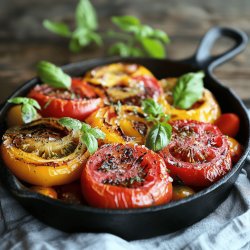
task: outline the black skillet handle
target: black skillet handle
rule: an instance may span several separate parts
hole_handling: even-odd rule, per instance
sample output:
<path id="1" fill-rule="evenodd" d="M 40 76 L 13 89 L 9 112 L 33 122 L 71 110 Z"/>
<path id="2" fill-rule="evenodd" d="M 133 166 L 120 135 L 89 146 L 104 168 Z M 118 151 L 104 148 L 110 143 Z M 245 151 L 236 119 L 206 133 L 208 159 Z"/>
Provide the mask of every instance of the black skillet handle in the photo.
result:
<path id="1" fill-rule="evenodd" d="M 214 27 L 207 32 L 202 39 L 198 48 L 196 52 L 192 57 L 188 59 L 187 63 L 188 62 L 197 67 L 211 72 L 214 68 L 223 63 L 229 60 L 241 52 L 245 49 L 248 43 L 248 38 L 246 33 L 240 30 L 232 28 L 220 27 Z M 234 46 L 225 52 L 218 55 L 212 56 L 211 51 L 217 40 L 224 37 L 228 38 L 235 42 Z"/>

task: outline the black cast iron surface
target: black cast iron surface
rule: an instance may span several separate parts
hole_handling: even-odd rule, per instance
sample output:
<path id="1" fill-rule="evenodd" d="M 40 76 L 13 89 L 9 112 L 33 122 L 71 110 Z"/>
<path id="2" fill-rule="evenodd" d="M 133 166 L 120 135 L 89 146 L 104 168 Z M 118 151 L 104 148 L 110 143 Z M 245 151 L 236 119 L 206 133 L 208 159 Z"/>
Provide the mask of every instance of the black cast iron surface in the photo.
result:
<path id="1" fill-rule="evenodd" d="M 144 65 L 152 71 L 157 78 L 171 77 L 176 77 L 188 72 L 200 70 L 204 70 L 206 74 L 205 83 L 205 87 L 211 90 L 220 104 L 223 112 L 232 112 L 238 114 L 241 121 L 240 130 L 237 139 L 244 147 L 244 152 L 239 161 L 227 175 L 223 177 L 220 181 L 188 198 L 175 202 L 164 205 L 141 209 L 114 210 L 93 208 L 88 206 L 67 204 L 58 200 L 54 200 L 30 191 L 19 182 L 5 166 L 1 159 L 0 166 L 0 177 L 5 186 L 16 199 L 32 214 L 49 225 L 62 230 L 72 232 L 80 231 L 91 232 L 106 232 L 113 233 L 129 240 L 152 237 L 158 235 L 168 233 L 190 225 L 198 221 L 206 216 L 214 210 L 228 195 L 246 159 L 250 146 L 250 122 L 248 117 L 246 108 L 242 102 L 231 90 L 224 86 L 213 76 L 212 72 L 215 67 L 230 59 L 242 51 L 247 46 L 247 36 L 241 31 L 229 28 L 219 28 L 217 27 L 210 30 L 204 37 L 195 55 L 188 59 L 180 61 L 163 60 L 146 58 L 103 58 L 66 65 L 62 68 L 72 76 L 81 76 L 88 70 L 97 66 L 115 62 L 130 62 Z M 210 52 L 215 42 L 222 37 L 226 37 L 235 41 L 235 46 L 221 55 L 211 56 Z M 22 87 L 15 91 L 11 97 L 25 95 L 29 89 L 41 82 L 36 78 L 25 83 Z M 5 115 L 9 107 L 9 103 L 5 103 L 0 112 L 1 137 L 5 130 Z"/>

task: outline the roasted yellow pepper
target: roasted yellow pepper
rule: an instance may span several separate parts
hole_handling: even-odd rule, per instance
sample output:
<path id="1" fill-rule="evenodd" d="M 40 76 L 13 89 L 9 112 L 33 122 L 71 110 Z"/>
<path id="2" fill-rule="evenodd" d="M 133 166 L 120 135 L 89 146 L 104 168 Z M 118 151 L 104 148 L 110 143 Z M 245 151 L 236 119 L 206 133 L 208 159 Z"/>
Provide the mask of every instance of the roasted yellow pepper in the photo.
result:
<path id="1" fill-rule="evenodd" d="M 96 85 L 100 85 L 104 87 L 112 87 L 122 82 L 125 83 L 132 77 L 143 76 L 153 76 L 151 72 L 143 66 L 135 64 L 115 63 L 107 65 L 97 67 L 86 73 L 84 80 L 91 83 Z"/>
<path id="2" fill-rule="evenodd" d="M 3 141 L 1 148 L 2 157 L 6 165 L 19 179 L 34 185 L 43 186 L 51 186 L 69 183 L 79 178 L 82 171 L 83 164 L 89 156 L 89 154 L 86 148 L 80 140 L 78 135 L 62 126 L 58 123 L 56 119 L 49 119 L 48 118 L 38 120 L 24 126 L 12 128 L 7 130 L 3 137 Z"/>
<path id="3" fill-rule="evenodd" d="M 148 131 L 148 124 L 141 109 L 141 108 L 133 106 L 127 106 L 125 105 L 120 107 L 116 106 L 111 106 L 102 108 L 95 112 L 86 119 L 86 122 L 92 126 L 92 127 L 96 127 L 102 130 L 106 135 L 105 140 L 104 138 L 104 143 L 124 143 L 128 142 L 140 144 L 144 144 L 146 135 Z"/>
<path id="4" fill-rule="evenodd" d="M 177 120 L 181 119 L 194 120 L 205 122 L 212 123 L 220 116 L 221 112 L 219 105 L 210 91 L 204 88 L 203 94 L 202 98 L 195 103 L 191 108 L 187 110 L 175 108 L 172 104 L 173 101 L 172 96 L 172 90 L 175 85 L 177 81 L 177 78 L 166 78 L 168 79 L 161 80 L 161 83 L 164 91 L 164 95 L 161 96 L 159 101 L 164 107 L 166 113 L 171 115 L 171 120 Z"/>

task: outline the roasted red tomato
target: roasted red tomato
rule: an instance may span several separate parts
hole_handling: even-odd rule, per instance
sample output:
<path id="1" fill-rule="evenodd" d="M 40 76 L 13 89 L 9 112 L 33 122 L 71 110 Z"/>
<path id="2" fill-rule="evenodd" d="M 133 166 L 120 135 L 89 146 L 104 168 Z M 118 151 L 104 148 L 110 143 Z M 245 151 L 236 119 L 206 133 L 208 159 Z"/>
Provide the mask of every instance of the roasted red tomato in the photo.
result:
<path id="1" fill-rule="evenodd" d="M 216 120 L 214 124 L 220 129 L 222 133 L 231 137 L 235 137 L 237 134 L 239 130 L 240 125 L 240 121 L 239 117 L 235 114 L 231 113 L 226 113 L 224 114 L 223 114 Z"/>
<path id="2" fill-rule="evenodd" d="M 94 155 L 90 157 L 83 171 L 81 181 L 83 194 L 89 204 L 95 207 L 119 209 L 128 208 L 150 207 L 149 206 L 164 204 L 170 201 L 172 197 L 172 184 L 165 165 L 161 157 L 152 151 L 143 146 L 137 146 L 129 144 L 124 145 L 120 144 L 107 144 L 99 149 Z"/>
<path id="3" fill-rule="evenodd" d="M 152 98 L 157 99 L 163 91 L 158 81 L 152 74 L 149 70 L 144 67 L 140 65 L 134 64 L 115 63 L 113 64 L 107 65 L 95 68 L 87 73 L 84 79 L 87 82 L 93 85 L 100 86 L 105 89 L 106 94 L 108 98 L 111 103 L 117 103 L 119 100 L 122 104 L 141 106 L 141 100 L 147 98 Z"/>
<path id="4" fill-rule="evenodd" d="M 181 180 L 186 185 L 190 186 L 205 187 L 210 185 L 219 179 L 229 171 L 232 167 L 229 146 L 226 136 L 223 136 L 217 127 L 211 124 L 196 121 L 178 120 L 171 123 L 173 129 L 171 142 L 160 152 L 172 177 Z"/>
<path id="5" fill-rule="evenodd" d="M 71 89 L 69 90 L 53 88 L 46 84 L 36 86 L 29 92 L 28 97 L 32 98 L 38 101 L 38 102 L 42 108 L 40 112 L 43 117 L 54 117 L 58 118 L 63 117 L 69 117 L 81 120 L 85 119 L 89 115 L 94 111 L 103 106 L 104 95 L 102 91 L 98 88 L 91 86 L 87 83 L 81 79 L 73 78 L 72 81 Z"/>

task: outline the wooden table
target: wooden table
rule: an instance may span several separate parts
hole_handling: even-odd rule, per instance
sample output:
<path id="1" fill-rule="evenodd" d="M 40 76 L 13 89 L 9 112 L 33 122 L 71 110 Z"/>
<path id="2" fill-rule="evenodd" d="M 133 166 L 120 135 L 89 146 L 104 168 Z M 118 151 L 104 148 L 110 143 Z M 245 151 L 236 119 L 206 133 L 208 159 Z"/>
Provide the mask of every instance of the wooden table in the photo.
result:
<path id="1" fill-rule="evenodd" d="M 0 5 L 0 82 L 1 86 L 0 97 L 1 102 L 18 86 L 35 75 L 35 65 L 40 60 L 48 60 L 56 64 L 60 65 L 72 62 L 105 55 L 106 47 L 101 49 L 92 46 L 78 54 L 74 54 L 68 51 L 67 46 L 67 40 L 54 35 L 43 28 L 41 24 L 42 20 L 46 18 L 56 21 L 63 21 L 73 24 L 74 18 L 74 9 L 77 1 L 57 0 L 50 1 L 50 0 L 37 1 L 33 0 L 15 0 L 11 1 L 5 0 L 1 0 Z M 124 15 L 122 14 L 134 15 L 140 18 L 142 22 L 158 28 L 162 29 L 168 33 L 171 39 L 171 44 L 167 47 L 169 58 L 179 59 L 187 57 L 193 54 L 198 45 L 199 40 L 204 33 L 211 27 L 216 25 L 234 27 L 239 28 L 245 31 L 250 35 L 250 0 L 240 0 L 236 1 L 232 0 L 223 1 L 213 0 L 207 1 L 191 0 L 185 1 L 167 0 L 159 0 L 155 1 L 149 0 L 124 0 L 116 1 L 94 0 L 93 2 L 99 14 L 99 20 L 101 24 L 100 30 L 106 30 L 111 26 L 110 17 L 114 15 Z M 250 49 L 249 45 L 245 52 L 216 70 L 215 74 L 226 85 L 231 87 L 241 98 L 246 99 L 250 98 Z M 228 46 L 228 41 L 221 41 L 215 49 L 215 52 L 220 52 Z"/>

